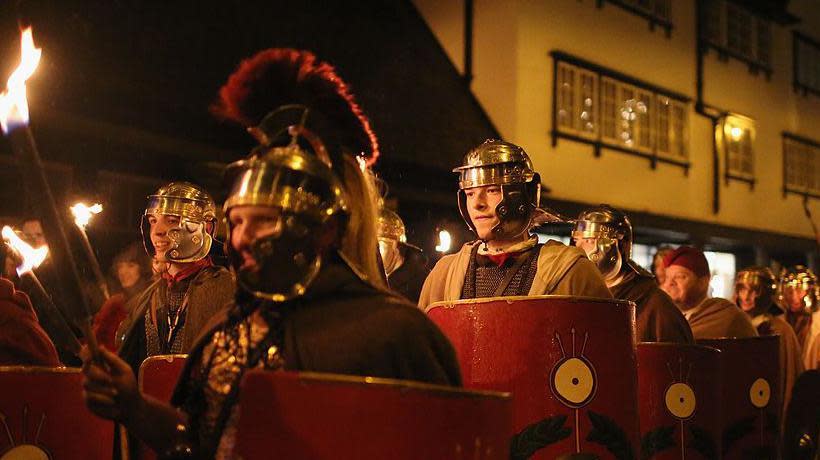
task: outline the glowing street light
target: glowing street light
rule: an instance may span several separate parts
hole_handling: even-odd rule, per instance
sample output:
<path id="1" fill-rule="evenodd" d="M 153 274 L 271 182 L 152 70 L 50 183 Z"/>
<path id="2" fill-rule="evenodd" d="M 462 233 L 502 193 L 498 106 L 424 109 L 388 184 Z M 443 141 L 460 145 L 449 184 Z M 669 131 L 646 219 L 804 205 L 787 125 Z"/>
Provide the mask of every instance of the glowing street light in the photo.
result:
<path id="1" fill-rule="evenodd" d="M 452 243 L 452 238 L 450 233 L 446 230 L 440 230 L 438 237 L 438 243 L 434 250 L 442 253 L 446 253 L 450 250 Z"/>

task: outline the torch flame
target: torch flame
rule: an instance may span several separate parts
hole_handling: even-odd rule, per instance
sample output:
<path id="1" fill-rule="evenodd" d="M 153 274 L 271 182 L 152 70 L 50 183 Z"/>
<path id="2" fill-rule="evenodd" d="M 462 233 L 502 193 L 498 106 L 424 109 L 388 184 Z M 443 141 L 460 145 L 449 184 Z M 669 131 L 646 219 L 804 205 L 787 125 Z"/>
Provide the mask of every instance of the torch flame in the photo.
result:
<path id="1" fill-rule="evenodd" d="M 22 263 L 16 269 L 17 273 L 21 276 L 26 273 L 30 272 L 35 268 L 39 267 L 47 257 L 48 253 L 48 246 L 42 246 L 35 249 L 19 237 L 9 225 L 2 228 L 2 237 L 22 258 Z"/>
<path id="2" fill-rule="evenodd" d="M 93 215 L 100 213 L 103 209 L 102 204 L 96 203 L 89 207 L 84 203 L 80 202 L 71 207 L 70 209 L 75 219 L 75 224 L 81 229 L 85 229 Z"/>
<path id="3" fill-rule="evenodd" d="M 29 116 L 25 81 L 33 74 L 39 63 L 41 56 L 41 49 L 35 48 L 33 40 L 32 29 L 29 27 L 21 32 L 21 62 L 8 79 L 6 92 L 0 93 L 0 125 L 5 133 L 9 133 L 9 126 L 17 124 L 28 124 Z"/>

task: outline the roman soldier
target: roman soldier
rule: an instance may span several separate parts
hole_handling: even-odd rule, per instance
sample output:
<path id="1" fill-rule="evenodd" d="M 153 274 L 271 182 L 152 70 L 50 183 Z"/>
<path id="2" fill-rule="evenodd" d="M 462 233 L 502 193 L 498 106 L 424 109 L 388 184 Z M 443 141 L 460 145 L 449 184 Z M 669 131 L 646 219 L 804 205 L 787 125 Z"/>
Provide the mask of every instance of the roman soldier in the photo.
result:
<path id="1" fill-rule="evenodd" d="M 458 206 L 462 217 L 477 239 L 464 245 L 457 253 L 445 256 L 439 260 L 426 280 L 419 301 L 419 307 L 423 309 L 435 301 L 502 296 L 556 294 L 612 298 L 600 274 L 580 249 L 567 246 L 557 241 L 540 244 L 531 229 L 546 217 L 546 213 L 538 208 L 540 200 L 540 177 L 533 169 L 530 158 L 522 148 L 514 144 L 498 140 L 488 140 L 466 154 L 462 165 L 452 170 L 459 174 Z"/>
<path id="2" fill-rule="evenodd" d="M 749 316 L 759 335 L 778 335 L 780 339 L 780 352 L 781 374 L 783 378 L 784 400 L 784 406 L 790 400 L 792 387 L 799 374 L 803 372 L 802 353 L 800 344 L 794 330 L 783 317 L 783 309 L 775 303 L 775 297 L 777 286 L 777 279 L 769 267 L 751 266 L 738 272 L 735 279 L 734 302 Z"/>
<path id="3" fill-rule="evenodd" d="M 583 211 L 575 221 L 572 237 L 573 244 L 583 250 L 601 273 L 608 287 L 616 299 L 633 301 L 636 306 L 636 318 L 637 340 L 643 342 L 665 342 L 694 343 L 691 330 L 686 320 L 668 295 L 661 290 L 653 275 L 641 267 L 631 259 L 633 240 L 632 224 L 626 214 L 606 204 Z"/>
<path id="4" fill-rule="evenodd" d="M 224 268 L 214 265 L 209 256 L 216 227 L 215 203 L 208 193 L 199 186 L 185 182 L 174 182 L 161 187 L 148 198 L 148 203 L 142 217 L 141 229 L 145 251 L 163 267 L 162 275 L 141 293 L 133 297 L 126 306 L 127 316 L 117 329 L 116 340 L 120 356 L 130 363 L 135 372 L 146 357 L 161 354 L 189 353 L 200 332 L 211 318 L 232 300 L 235 288 L 232 275 Z"/>
<path id="5" fill-rule="evenodd" d="M 421 249 L 407 242 L 405 226 L 402 220 L 398 214 L 382 206 L 378 222 L 378 241 L 380 254 L 390 288 L 401 294 L 412 302 L 417 303 L 425 278 L 429 272 L 427 268 L 427 260 L 424 256 Z"/>
<path id="6" fill-rule="evenodd" d="M 299 370 L 405 379 L 459 385 L 460 375 L 452 346 L 426 316 L 386 288 L 377 258 L 376 223 L 379 209 L 372 179 L 354 157 L 361 154 L 373 161 L 378 156 L 377 143 L 368 122 L 347 87 L 329 64 L 317 60 L 312 53 L 290 49 L 269 49 L 243 62 L 221 90 L 215 113 L 247 126 L 261 144 L 245 159 L 232 164 L 228 169 L 231 185 L 224 207 L 229 230 L 226 248 L 239 287 L 233 305 L 212 323 L 190 354 L 170 406 L 141 395 L 122 361 L 103 351 L 103 358 L 111 371 L 92 362 L 86 349 L 86 398 L 91 409 L 101 416 L 125 421 L 129 429 L 157 451 L 187 452 L 197 458 L 233 458 L 240 382 L 246 370 L 257 368 Z"/>
<path id="7" fill-rule="evenodd" d="M 792 326 L 803 349 L 803 363 L 806 369 L 820 369 L 820 311 L 818 307 L 818 299 L 820 299 L 820 290 L 817 283 L 817 278 L 811 269 L 799 265 L 784 270 L 781 276 L 779 286 L 779 295 L 782 305 L 786 311 L 785 316 L 787 321 Z"/>

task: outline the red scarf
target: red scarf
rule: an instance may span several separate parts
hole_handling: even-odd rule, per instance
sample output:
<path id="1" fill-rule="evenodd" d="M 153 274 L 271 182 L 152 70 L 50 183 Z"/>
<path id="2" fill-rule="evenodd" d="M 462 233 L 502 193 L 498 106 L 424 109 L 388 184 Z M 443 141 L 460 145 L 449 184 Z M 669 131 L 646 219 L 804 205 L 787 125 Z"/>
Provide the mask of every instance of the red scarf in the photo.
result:
<path id="1" fill-rule="evenodd" d="M 194 275 L 204 268 L 213 266 L 213 262 L 209 256 L 198 261 L 188 264 L 180 271 L 173 275 L 169 274 L 167 271 L 162 274 L 163 279 L 167 281 L 169 286 L 170 286 Z"/>

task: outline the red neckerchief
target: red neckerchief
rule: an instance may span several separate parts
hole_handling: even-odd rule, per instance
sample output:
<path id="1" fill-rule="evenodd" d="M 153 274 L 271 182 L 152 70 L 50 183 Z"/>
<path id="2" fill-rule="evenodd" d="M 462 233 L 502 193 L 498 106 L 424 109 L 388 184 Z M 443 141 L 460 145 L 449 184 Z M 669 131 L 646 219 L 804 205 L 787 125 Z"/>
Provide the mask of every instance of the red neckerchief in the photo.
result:
<path id="1" fill-rule="evenodd" d="M 527 248 L 520 251 L 499 253 L 497 254 L 478 254 L 479 259 L 478 260 L 480 264 L 481 257 L 491 262 L 499 267 L 503 266 L 507 261 L 516 259 L 516 258 L 524 253 L 528 252 L 531 248 Z M 485 261 L 485 263 L 481 265 L 489 265 Z"/>
<path id="2" fill-rule="evenodd" d="M 488 254 L 485 256 L 493 262 L 499 267 L 500 267 L 512 256 L 516 255 L 518 253 L 502 253 L 498 254 Z"/>
<path id="3" fill-rule="evenodd" d="M 192 263 L 180 271 L 173 275 L 171 275 L 167 272 L 163 272 L 162 276 L 167 282 L 169 286 L 170 286 L 194 275 L 204 268 L 212 266 L 214 265 L 210 257 L 205 258 Z"/>

